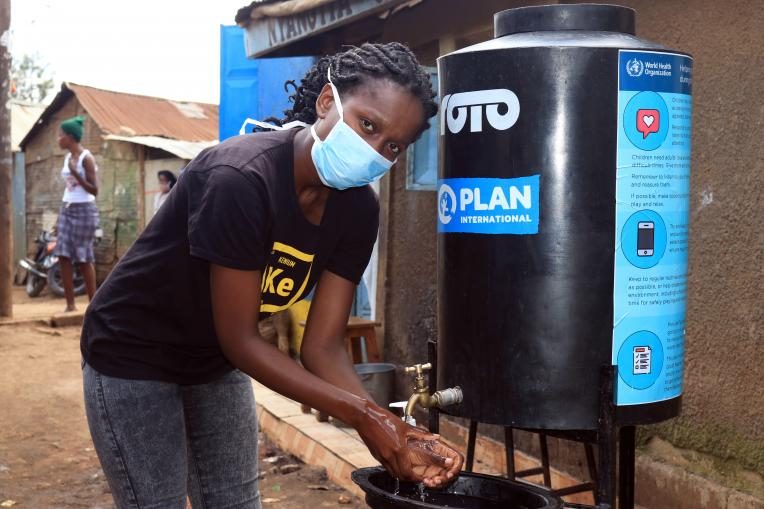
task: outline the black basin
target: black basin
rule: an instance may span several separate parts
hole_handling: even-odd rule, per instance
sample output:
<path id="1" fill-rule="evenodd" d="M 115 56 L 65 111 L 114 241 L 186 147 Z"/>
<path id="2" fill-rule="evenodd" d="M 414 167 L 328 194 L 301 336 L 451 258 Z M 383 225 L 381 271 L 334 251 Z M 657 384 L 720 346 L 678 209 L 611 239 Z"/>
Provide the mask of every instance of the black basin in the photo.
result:
<path id="1" fill-rule="evenodd" d="M 453 484 L 443 490 L 422 489 L 415 483 L 398 482 L 380 467 L 371 467 L 357 470 L 352 473 L 352 479 L 366 494 L 366 501 L 371 509 L 438 509 L 446 507 L 450 509 L 562 509 L 563 505 L 561 500 L 540 489 L 521 483 L 509 481 L 505 479 L 472 473 L 462 473 Z"/>

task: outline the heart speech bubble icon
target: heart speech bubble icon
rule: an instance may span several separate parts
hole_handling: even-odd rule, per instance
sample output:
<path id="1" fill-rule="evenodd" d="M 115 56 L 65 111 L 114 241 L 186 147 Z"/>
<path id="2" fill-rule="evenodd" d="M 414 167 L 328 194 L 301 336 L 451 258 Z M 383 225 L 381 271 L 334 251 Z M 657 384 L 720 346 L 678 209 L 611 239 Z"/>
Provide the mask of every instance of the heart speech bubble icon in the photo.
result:
<path id="1" fill-rule="evenodd" d="M 647 138 L 648 134 L 653 133 L 657 133 L 660 129 L 660 112 L 656 109 L 639 109 L 637 112 L 636 125 L 637 131 L 643 135 L 643 139 Z"/>

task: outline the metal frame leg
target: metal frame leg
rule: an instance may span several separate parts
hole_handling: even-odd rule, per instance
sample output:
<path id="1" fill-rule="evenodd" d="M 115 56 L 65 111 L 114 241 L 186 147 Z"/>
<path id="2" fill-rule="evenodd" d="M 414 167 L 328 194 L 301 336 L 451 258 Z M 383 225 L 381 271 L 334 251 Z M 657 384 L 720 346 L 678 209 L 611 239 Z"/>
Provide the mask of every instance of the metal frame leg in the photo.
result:
<path id="1" fill-rule="evenodd" d="M 543 474 L 545 486 L 550 487 L 550 492 L 560 496 L 590 490 L 594 491 L 595 509 L 616 509 L 616 489 L 618 496 L 618 509 L 634 509 L 635 441 L 635 426 L 626 426 L 619 429 L 616 420 L 616 408 L 614 400 L 614 384 L 617 368 L 613 366 L 604 366 L 601 371 L 599 418 L 597 434 L 598 456 L 597 462 L 591 442 L 584 442 L 587 465 L 591 482 L 556 490 L 551 490 L 551 477 L 547 437 L 545 433 L 539 433 L 539 440 L 541 451 L 541 467 L 521 472 L 517 472 L 514 457 L 514 439 L 512 427 L 504 427 L 507 477 L 511 480 L 532 475 Z M 478 421 L 470 420 L 465 467 L 464 472 L 473 472 L 478 426 Z M 430 431 L 437 433 L 439 425 L 439 412 L 430 410 Z M 429 360 L 435 364 L 436 344 L 432 341 L 429 345 Z M 565 507 L 585 508 L 589 506 L 581 504 L 569 504 Z M 436 387 L 435 373 L 431 372 L 431 386 Z"/>
<path id="2" fill-rule="evenodd" d="M 595 505 L 598 501 L 597 482 L 598 478 L 596 462 L 593 448 L 591 443 L 584 443 L 585 452 L 587 465 L 591 482 L 593 486 L 593 491 L 592 489 Z"/>
<path id="3" fill-rule="evenodd" d="M 516 471 L 514 456 L 514 445 L 513 428 L 509 427 L 504 427 L 505 443 L 505 453 L 507 469 L 507 478 L 511 481 L 516 479 L 515 475 Z"/>
<path id="4" fill-rule="evenodd" d="M 507 479 L 514 480 L 539 475 L 544 475 L 544 485 L 548 488 L 550 493 L 560 497 L 588 491 L 592 491 L 596 505 L 598 500 L 597 485 L 597 467 L 592 443 L 584 442 L 588 470 L 591 478 L 588 482 L 556 489 L 551 488 L 551 470 L 547 443 L 548 437 L 545 433 L 538 433 L 541 450 L 541 467 L 535 467 L 517 472 L 514 457 L 514 439 L 512 427 L 504 427 L 505 449 L 507 468 Z M 582 504 L 566 504 L 566 507 L 577 508 L 594 509 L 594 506 Z"/>
<path id="5" fill-rule="evenodd" d="M 635 499 L 634 479 L 635 475 L 635 442 L 636 428 L 633 426 L 625 426 L 620 429 L 619 460 L 619 474 L 618 478 L 619 488 L 619 509 L 634 509 Z"/>
<path id="6" fill-rule="evenodd" d="M 547 437 L 545 433 L 539 433 L 539 438 L 541 461 L 542 465 L 543 485 L 551 489 L 552 485 L 551 480 L 550 464 L 549 457 Z"/>
<path id="7" fill-rule="evenodd" d="M 467 472 L 472 472 L 473 470 L 475 450 L 477 434 L 478 425 L 478 421 L 471 420 L 470 422 L 468 439 L 467 448 L 467 456 L 464 470 Z"/>
<path id="8" fill-rule="evenodd" d="M 615 366 L 606 366 L 601 369 L 600 400 L 598 431 L 598 445 L 599 463 L 596 496 L 598 501 L 596 509 L 615 509 L 615 502 L 617 451 L 617 429 L 615 421 L 615 407 L 613 395 L 614 391 Z"/>

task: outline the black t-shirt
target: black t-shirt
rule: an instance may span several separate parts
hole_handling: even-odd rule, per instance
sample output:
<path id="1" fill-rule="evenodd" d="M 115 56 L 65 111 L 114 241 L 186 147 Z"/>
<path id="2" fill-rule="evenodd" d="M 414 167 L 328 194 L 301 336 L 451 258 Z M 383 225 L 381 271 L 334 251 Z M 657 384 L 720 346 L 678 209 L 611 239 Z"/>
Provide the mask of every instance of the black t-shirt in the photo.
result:
<path id="1" fill-rule="evenodd" d="M 206 383 L 233 369 L 222 353 L 215 334 L 210 298 L 209 263 L 236 269 L 262 271 L 261 317 L 287 308 L 307 295 L 325 269 L 357 284 L 369 260 L 377 233 L 379 208 L 375 192 L 368 186 L 330 193 L 320 226 L 306 220 L 296 200 L 293 163 L 293 140 L 296 129 L 235 137 L 201 153 L 187 166 L 163 206 L 97 292 L 86 313 L 81 342 L 82 357 L 102 374 L 121 378 L 158 380 L 183 384 Z"/>

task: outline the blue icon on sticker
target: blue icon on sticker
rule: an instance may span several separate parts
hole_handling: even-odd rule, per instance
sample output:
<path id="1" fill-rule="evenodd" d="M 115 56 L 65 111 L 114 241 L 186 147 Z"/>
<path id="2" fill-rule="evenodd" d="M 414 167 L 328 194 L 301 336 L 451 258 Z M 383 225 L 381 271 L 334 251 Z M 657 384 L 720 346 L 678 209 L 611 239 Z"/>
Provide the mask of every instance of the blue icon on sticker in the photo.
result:
<path id="1" fill-rule="evenodd" d="M 623 114 L 623 128 L 630 142 L 639 149 L 646 151 L 652 151 L 657 149 L 665 142 L 669 129 L 669 115 L 668 108 L 663 98 L 655 92 L 639 92 L 627 104 Z"/>
<path id="2" fill-rule="evenodd" d="M 643 330 L 631 334 L 622 345 L 618 354 L 618 373 L 621 379 L 629 386 L 638 390 L 646 389 L 655 384 L 662 370 L 664 361 L 664 353 L 662 343 L 656 334 L 650 331 Z"/>
<path id="3" fill-rule="evenodd" d="M 665 254 L 667 243 L 667 233 L 665 224 L 661 216 L 653 210 L 641 210 L 631 215 L 625 223 L 621 232 L 621 242 L 620 247 L 625 257 L 631 265 L 641 269 L 651 268 L 658 264 Z"/>

